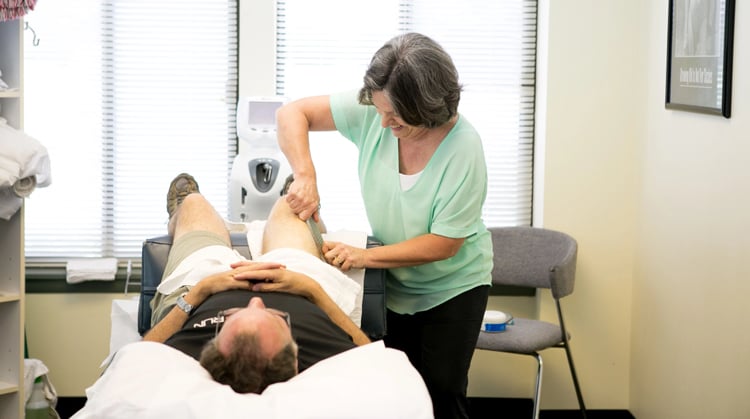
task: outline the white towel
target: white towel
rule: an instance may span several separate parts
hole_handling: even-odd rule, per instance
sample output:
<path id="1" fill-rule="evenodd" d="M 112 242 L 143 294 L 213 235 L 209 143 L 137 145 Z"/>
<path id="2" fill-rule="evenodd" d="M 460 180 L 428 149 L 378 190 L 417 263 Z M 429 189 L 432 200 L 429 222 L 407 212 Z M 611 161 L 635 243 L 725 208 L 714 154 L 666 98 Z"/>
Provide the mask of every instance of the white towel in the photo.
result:
<path id="1" fill-rule="evenodd" d="M 212 245 L 200 249 L 192 253 L 182 260 L 168 277 L 163 279 L 157 288 L 158 292 L 167 295 L 173 292 L 181 286 L 193 286 L 204 278 L 213 274 L 231 270 L 230 264 L 245 260 L 237 251 L 222 245 Z"/>
<path id="2" fill-rule="evenodd" d="M 0 218 L 8 220 L 15 214 L 22 205 L 22 198 L 29 196 L 36 187 L 47 187 L 51 182 L 51 175 L 49 155 L 46 148 L 35 139 L 8 125 L 4 118 L 0 118 Z"/>
<path id="3" fill-rule="evenodd" d="M 354 247 L 362 248 L 366 248 L 368 237 L 367 233 L 359 231 L 341 230 L 323 234 L 324 241 L 342 242 Z M 359 292 L 355 299 L 355 307 L 350 316 L 357 326 L 361 326 L 362 307 L 362 303 L 364 295 L 364 285 L 365 269 L 352 269 L 343 273 L 360 286 Z"/>
<path id="4" fill-rule="evenodd" d="M 17 197 L 23 198 L 27 197 L 33 192 L 37 185 L 37 181 L 35 176 L 28 176 L 18 180 L 14 183 L 12 188 Z"/>
<path id="5" fill-rule="evenodd" d="M 67 283 L 72 284 L 93 280 L 108 281 L 114 281 L 117 270 L 117 258 L 91 258 L 89 259 L 74 259 L 68 260 L 66 267 L 66 279 Z"/>
<path id="6" fill-rule="evenodd" d="M 340 272 L 338 269 L 331 266 L 331 268 L 341 273 L 350 279 L 360 287 L 354 299 L 354 306 L 349 316 L 357 326 L 361 326 L 362 304 L 364 293 L 364 283 L 365 269 L 351 269 L 346 272 Z M 259 220 L 248 223 L 245 223 L 245 231 L 247 235 L 248 246 L 254 259 L 258 259 L 264 257 L 261 251 L 262 246 L 263 232 L 266 220 Z M 323 234 L 324 240 L 328 241 L 341 242 L 359 248 L 365 248 L 367 243 L 367 233 L 358 231 L 340 230 Z"/>
<path id="7" fill-rule="evenodd" d="M 277 262 L 285 265 L 288 270 L 305 274 L 318 282 L 331 299 L 336 303 L 346 315 L 350 317 L 355 308 L 357 298 L 362 287 L 345 275 L 341 271 L 307 252 L 298 249 L 288 248 L 279 248 L 264 254 L 253 260 L 260 261 Z"/>
<path id="8" fill-rule="evenodd" d="M 245 233 L 252 258 L 256 261 L 263 256 L 262 249 L 263 234 L 266 222 L 266 220 L 256 220 L 246 223 L 224 220 L 227 228 L 230 232 L 234 232 Z M 357 326 L 361 326 L 362 303 L 364 294 L 364 283 L 365 269 L 352 269 L 342 273 L 359 286 L 358 292 L 354 299 L 354 307 L 349 315 L 352 320 Z M 323 234 L 324 240 L 329 241 L 341 242 L 359 248 L 366 248 L 368 236 L 366 232 L 345 230 L 334 231 Z"/>
<path id="9" fill-rule="evenodd" d="M 100 364 L 100 368 L 106 366 L 119 349 L 130 343 L 140 341 L 141 337 L 138 331 L 138 309 L 140 297 L 136 296 L 129 299 L 116 299 L 112 300 L 111 314 L 110 343 L 110 352 L 106 359 Z"/>
<path id="10" fill-rule="evenodd" d="M 37 378 L 42 377 L 45 398 L 53 408 L 56 405 L 58 396 L 54 387 L 48 378 L 49 370 L 47 366 L 39 359 L 34 359 L 26 358 L 24 361 L 24 379 L 25 401 L 27 404 L 31 397 L 34 383 Z"/>
<path id="11" fill-rule="evenodd" d="M 36 187 L 36 178 L 32 176 L 20 179 L 11 186 L 0 187 L 0 219 L 9 220 L 21 207 L 23 202 L 23 198 L 28 197 Z"/>
<path id="12" fill-rule="evenodd" d="M 36 177 L 37 187 L 45 187 L 51 183 L 50 161 L 47 149 L 38 141 L 32 137 L 8 125 L 6 119 L 0 118 L 0 187 L 7 187 L 12 186 L 20 179 L 32 176 Z"/>

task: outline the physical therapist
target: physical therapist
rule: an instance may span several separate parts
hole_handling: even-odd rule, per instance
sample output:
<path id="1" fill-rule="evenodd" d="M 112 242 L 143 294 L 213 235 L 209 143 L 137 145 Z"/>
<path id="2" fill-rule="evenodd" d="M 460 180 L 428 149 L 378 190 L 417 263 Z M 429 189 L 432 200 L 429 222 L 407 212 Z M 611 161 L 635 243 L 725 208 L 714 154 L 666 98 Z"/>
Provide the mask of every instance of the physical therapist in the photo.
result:
<path id="1" fill-rule="evenodd" d="M 425 381 L 432 398 L 436 418 L 468 418 L 467 382 L 468 372 L 487 302 L 492 264 L 492 246 L 490 236 L 480 217 L 487 189 L 486 165 L 480 136 L 467 119 L 458 113 L 461 88 L 453 61 L 443 48 L 429 37 L 416 33 L 407 33 L 393 38 L 376 52 L 364 76 L 364 85 L 359 91 L 305 98 L 288 103 L 277 111 L 278 141 L 293 170 L 294 179 L 286 198 L 292 210 L 302 218 L 317 217 L 320 202 L 315 171 L 309 148 L 309 132 L 336 130 L 358 147 L 358 168 L 363 198 L 373 235 L 385 245 L 367 250 L 328 241 L 324 247 L 325 259 L 345 271 L 354 268 L 388 268 L 387 297 L 388 311 L 386 345 L 404 351 Z"/>

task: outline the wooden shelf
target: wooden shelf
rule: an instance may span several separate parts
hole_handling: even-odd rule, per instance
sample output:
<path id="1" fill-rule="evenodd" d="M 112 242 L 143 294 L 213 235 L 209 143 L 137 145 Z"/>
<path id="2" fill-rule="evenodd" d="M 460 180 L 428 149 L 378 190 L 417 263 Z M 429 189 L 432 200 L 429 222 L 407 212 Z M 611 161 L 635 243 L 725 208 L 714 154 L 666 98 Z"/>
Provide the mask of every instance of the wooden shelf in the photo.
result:
<path id="1" fill-rule="evenodd" d="M 20 301 L 21 297 L 19 294 L 4 294 L 0 293 L 0 303 L 3 303 L 16 301 Z"/>
<path id="2" fill-rule="evenodd" d="M 17 89 L 13 89 L 11 90 L 0 90 L 0 98 L 20 98 L 21 96 L 21 92 Z"/>
<path id="3" fill-rule="evenodd" d="M 23 354 L 25 274 L 23 237 L 24 233 L 23 207 L 8 220 L 0 220 L 0 288 L 0 419 L 19 419 L 24 417 L 24 367 Z M 6 120 L 9 125 L 17 129 L 23 129 L 23 18 L 9 21 L 0 21 L 0 78 L 13 89 L 0 91 L 0 116 Z"/>
<path id="4" fill-rule="evenodd" d="M 19 391 L 19 388 L 17 384 L 13 384 L 0 381 L 0 395 L 9 394 L 11 394 Z"/>

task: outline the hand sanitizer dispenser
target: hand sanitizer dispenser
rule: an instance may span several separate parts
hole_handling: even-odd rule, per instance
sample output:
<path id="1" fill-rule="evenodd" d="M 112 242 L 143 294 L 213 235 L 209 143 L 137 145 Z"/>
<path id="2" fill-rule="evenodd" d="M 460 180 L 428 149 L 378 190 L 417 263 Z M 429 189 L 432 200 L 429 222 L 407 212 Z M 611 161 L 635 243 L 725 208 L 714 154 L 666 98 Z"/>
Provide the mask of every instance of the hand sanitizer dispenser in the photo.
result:
<path id="1" fill-rule="evenodd" d="M 266 220 L 274 204 L 279 197 L 286 178 L 293 172 L 277 143 L 275 111 L 287 101 L 280 97 L 243 97 L 238 101 L 236 121 L 239 144 L 239 151 L 233 162 L 229 185 L 229 220 L 235 222 L 249 222 L 255 220 Z"/>

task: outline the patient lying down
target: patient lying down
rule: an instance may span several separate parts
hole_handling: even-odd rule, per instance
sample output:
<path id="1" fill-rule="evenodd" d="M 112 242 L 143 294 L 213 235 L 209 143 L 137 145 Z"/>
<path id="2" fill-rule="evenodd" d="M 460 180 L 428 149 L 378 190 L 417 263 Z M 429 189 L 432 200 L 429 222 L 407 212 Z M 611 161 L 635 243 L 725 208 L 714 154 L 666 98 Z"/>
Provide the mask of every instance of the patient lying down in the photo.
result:
<path id="1" fill-rule="evenodd" d="M 291 212 L 284 198 L 278 201 L 269 215 L 263 242 L 263 251 L 267 261 L 257 262 L 245 260 L 231 249 L 230 238 L 222 218 L 200 192 L 193 177 L 182 173 L 172 181 L 168 194 L 169 232 L 173 240 L 162 284 L 152 303 L 153 311 L 152 328 L 143 338 L 147 341 L 162 342 L 198 359 L 217 382 L 228 384 L 239 393 L 260 393 L 271 384 L 289 379 L 319 361 L 357 346 L 369 343 L 369 339 L 348 316 L 359 285 L 337 278 L 335 273 L 319 274 L 327 269 L 336 269 L 317 258 L 318 251 L 306 224 Z M 279 248 L 309 264 L 324 264 L 311 270 L 317 278 L 287 268 L 284 264 L 267 259 Z M 340 289 L 350 287 L 349 293 Z"/>

